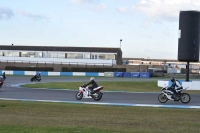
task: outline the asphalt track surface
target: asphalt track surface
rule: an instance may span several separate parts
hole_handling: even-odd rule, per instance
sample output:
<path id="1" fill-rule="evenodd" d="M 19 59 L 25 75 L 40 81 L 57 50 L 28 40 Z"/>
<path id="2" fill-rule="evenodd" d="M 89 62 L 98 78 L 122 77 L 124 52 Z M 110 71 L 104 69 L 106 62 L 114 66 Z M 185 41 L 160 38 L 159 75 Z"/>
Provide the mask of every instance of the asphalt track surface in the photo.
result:
<path id="1" fill-rule="evenodd" d="M 67 90 L 42 89 L 36 89 L 24 88 L 16 86 L 14 85 L 22 84 L 31 83 L 30 80 L 31 76 L 7 76 L 7 78 L 4 83 L 4 84 L 0 90 L 0 99 L 10 99 L 30 101 L 32 100 L 34 101 L 38 101 L 42 100 L 47 101 L 59 101 L 64 102 L 66 101 L 74 103 L 78 102 L 79 103 L 83 102 L 84 103 L 93 103 L 91 104 L 107 103 L 125 106 L 130 105 L 136 104 L 140 104 L 140 106 L 147 105 L 155 106 L 159 105 L 172 107 L 193 106 L 200 107 L 200 95 L 198 94 L 189 94 L 191 95 L 191 99 L 190 103 L 186 104 L 180 103 L 182 102 L 167 101 L 167 102 L 163 104 L 158 101 L 158 97 L 159 93 L 153 92 L 136 93 L 120 92 L 110 92 L 104 91 L 104 95 L 100 101 L 93 101 L 95 100 L 86 98 L 79 101 L 75 99 L 75 95 L 78 90 L 78 85 L 77 87 L 77 91 Z M 42 82 L 84 82 L 88 83 L 89 77 L 43 77 Z M 97 82 L 100 81 L 134 81 L 132 82 L 139 81 L 155 81 L 159 80 L 154 78 L 146 79 L 124 78 L 106 78 L 100 77 L 102 78 L 96 78 Z"/>

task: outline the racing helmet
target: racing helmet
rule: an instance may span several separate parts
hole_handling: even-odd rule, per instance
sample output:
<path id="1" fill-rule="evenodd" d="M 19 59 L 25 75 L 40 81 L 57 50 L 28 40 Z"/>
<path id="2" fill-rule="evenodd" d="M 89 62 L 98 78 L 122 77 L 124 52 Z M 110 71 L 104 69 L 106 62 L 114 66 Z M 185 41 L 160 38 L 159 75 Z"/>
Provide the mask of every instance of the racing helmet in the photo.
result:
<path id="1" fill-rule="evenodd" d="M 175 78 L 173 76 L 171 79 L 171 82 L 174 82 L 175 80 Z"/>
<path id="2" fill-rule="evenodd" d="M 90 81 L 95 80 L 95 79 L 96 78 L 92 77 L 91 76 Z"/>

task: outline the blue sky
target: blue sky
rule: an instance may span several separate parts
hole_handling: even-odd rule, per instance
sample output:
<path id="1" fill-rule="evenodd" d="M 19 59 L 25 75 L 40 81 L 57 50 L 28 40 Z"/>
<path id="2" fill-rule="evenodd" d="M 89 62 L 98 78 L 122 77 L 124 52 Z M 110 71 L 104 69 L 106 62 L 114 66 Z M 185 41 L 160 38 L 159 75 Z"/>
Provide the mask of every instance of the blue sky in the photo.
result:
<path id="1" fill-rule="evenodd" d="M 177 59 L 178 45 L 178 40 L 179 12 L 182 10 L 196 10 L 200 9 L 200 0 L 0 0 L 0 45 L 25 45 L 29 46 L 33 45 L 38 46 L 58 46 L 91 47 L 120 47 L 120 39 L 122 39 L 121 47 L 123 53 L 123 57 L 136 58 L 163 59 Z"/>

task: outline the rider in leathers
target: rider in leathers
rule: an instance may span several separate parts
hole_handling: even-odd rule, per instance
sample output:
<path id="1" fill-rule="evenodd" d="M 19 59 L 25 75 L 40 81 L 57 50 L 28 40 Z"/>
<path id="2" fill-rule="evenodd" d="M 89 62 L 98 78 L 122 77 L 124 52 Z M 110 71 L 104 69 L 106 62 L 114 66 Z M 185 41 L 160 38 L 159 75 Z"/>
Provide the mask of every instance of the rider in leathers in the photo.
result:
<path id="1" fill-rule="evenodd" d="M 41 73 L 39 71 L 35 76 L 36 79 L 40 79 L 41 77 Z"/>
<path id="2" fill-rule="evenodd" d="M 175 98 L 176 99 L 178 94 L 176 90 L 182 89 L 183 88 L 180 82 L 181 81 L 176 80 L 173 76 L 171 79 L 172 84 L 170 88 L 171 90 L 174 94 L 172 96 L 173 100 Z"/>
<path id="3" fill-rule="evenodd" d="M 3 72 L 2 76 L 4 80 L 6 79 L 5 72 Z"/>
<path id="4" fill-rule="evenodd" d="M 88 87 L 91 91 L 91 94 L 94 94 L 94 90 L 93 89 L 98 87 L 98 85 L 95 80 L 94 77 L 91 77 L 90 80 L 90 82 L 84 85 L 86 86 L 92 84 L 92 86 Z"/>

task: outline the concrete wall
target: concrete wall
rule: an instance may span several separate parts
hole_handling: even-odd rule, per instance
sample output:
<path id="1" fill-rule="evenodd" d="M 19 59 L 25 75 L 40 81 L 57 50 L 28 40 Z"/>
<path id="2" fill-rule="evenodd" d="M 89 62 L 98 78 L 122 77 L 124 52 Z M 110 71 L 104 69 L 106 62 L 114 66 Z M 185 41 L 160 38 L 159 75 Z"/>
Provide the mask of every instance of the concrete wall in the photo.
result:
<path id="1" fill-rule="evenodd" d="M 27 67 L 53 67 L 54 69 L 54 71 L 59 72 L 62 70 L 62 67 L 103 67 L 112 68 L 110 67 L 117 68 L 126 68 L 127 70 L 127 72 L 139 72 L 137 71 L 144 72 L 142 71 L 148 72 L 148 68 L 161 68 L 164 66 L 160 65 L 162 66 L 154 65 L 156 66 L 152 65 L 115 65 L 111 66 L 107 65 L 100 65 L 92 64 L 94 65 L 88 64 L 61 64 L 45 63 L 47 64 L 43 63 L 38 63 L 20 62 L 22 63 L 17 62 L 13 63 L 15 62 L 0 62 L 0 68 L 1 70 L 5 70 L 6 65 L 7 66 L 11 66 L 22 67 L 20 66 Z"/>

